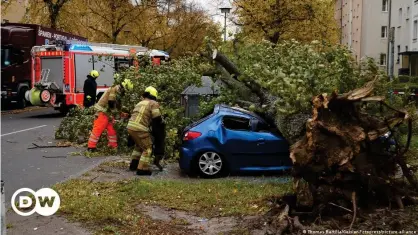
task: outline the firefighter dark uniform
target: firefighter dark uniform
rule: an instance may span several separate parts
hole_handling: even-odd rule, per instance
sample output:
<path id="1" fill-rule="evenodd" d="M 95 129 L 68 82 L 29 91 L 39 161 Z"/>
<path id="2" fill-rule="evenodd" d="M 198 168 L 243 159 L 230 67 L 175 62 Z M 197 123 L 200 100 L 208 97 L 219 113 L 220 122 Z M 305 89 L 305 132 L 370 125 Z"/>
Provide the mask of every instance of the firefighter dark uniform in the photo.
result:
<path id="1" fill-rule="evenodd" d="M 129 134 L 135 143 L 135 147 L 131 155 L 132 159 L 130 166 L 130 170 L 137 170 L 137 175 L 151 175 L 150 165 L 152 161 L 152 150 L 153 146 L 150 125 L 157 127 L 163 125 L 161 113 L 159 105 L 156 99 L 158 95 L 157 90 L 152 87 L 147 87 L 143 96 L 145 98 L 136 105 L 133 111 L 127 127 Z"/>
<path id="2" fill-rule="evenodd" d="M 83 106 L 87 108 L 93 106 L 95 103 L 96 101 L 97 87 L 96 79 L 100 76 L 99 75 L 98 71 L 94 70 L 92 70 L 88 76 L 87 74 L 87 78 L 84 83 L 83 90 L 84 93 Z"/>

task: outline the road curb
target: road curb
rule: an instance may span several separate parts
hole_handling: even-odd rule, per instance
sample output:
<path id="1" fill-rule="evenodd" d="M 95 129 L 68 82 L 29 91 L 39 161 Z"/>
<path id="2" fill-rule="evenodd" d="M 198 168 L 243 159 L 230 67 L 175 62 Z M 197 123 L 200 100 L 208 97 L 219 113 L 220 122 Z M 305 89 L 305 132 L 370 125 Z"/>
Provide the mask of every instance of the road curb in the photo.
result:
<path id="1" fill-rule="evenodd" d="M 102 158 L 101 160 L 87 168 L 75 174 L 71 175 L 67 178 L 54 184 L 54 185 L 64 183 L 72 179 L 78 178 L 84 174 L 92 170 L 97 167 L 104 162 L 114 160 L 115 160 L 120 156 L 104 156 L 102 157 L 93 157 L 96 158 Z"/>

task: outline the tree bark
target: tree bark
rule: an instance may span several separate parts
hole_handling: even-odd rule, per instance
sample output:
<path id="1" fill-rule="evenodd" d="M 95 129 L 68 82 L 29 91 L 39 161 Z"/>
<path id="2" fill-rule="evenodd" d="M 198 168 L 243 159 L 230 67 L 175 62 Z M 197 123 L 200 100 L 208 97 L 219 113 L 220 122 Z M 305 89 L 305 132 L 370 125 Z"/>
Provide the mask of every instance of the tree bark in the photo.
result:
<path id="1" fill-rule="evenodd" d="M 226 56 L 219 52 L 215 49 L 213 52 L 213 54 L 212 59 L 224 67 L 228 73 L 230 73 L 233 77 L 234 75 L 237 77 L 241 75 L 241 74 L 238 69 L 233 62 L 230 61 Z"/>
<path id="2" fill-rule="evenodd" d="M 45 4 L 48 8 L 49 13 L 50 27 L 54 29 L 57 29 L 58 25 L 57 24 L 58 19 L 61 9 L 69 0 L 59 0 L 55 3 L 52 2 L 52 0 L 43 0 Z"/>
<path id="3" fill-rule="evenodd" d="M 237 78 L 241 76 L 241 74 L 235 64 L 232 62 L 224 55 L 215 49 L 213 53 L 212 59 L 218 63 L 225 68 L 226 71 L 230 74 L 231 74 L 234 79 L 241 82 L 241 81 Z M 254 82 L 247 78 L 244 78 L 242 81 L 243 84 L 255 94 L 257 95 L 260 101 L 260 106 L 262 106 L 266 101 L 271 100 L 272 97 L 268 95 L 268 93 L 258 84 Z"/>

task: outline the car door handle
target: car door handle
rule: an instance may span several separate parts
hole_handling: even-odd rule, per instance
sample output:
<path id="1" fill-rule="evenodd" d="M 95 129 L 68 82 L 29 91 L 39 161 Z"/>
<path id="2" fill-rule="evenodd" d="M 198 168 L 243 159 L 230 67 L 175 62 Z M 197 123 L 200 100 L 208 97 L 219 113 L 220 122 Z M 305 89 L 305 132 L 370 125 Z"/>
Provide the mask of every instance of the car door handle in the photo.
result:
<path id="1" fill-rule="evenodd" d="M 265 144 L 265 140 L 263 138 L 259 138 L 257 141 L 257 145 Z"/>

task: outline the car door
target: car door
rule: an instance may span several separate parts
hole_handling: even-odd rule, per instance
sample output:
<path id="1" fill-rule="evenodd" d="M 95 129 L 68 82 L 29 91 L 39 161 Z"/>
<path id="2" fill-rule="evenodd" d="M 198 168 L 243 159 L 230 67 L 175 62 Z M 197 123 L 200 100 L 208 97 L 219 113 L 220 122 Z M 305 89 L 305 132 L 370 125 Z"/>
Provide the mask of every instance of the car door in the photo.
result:
<path id="1" fill-rule="evenodd" d="M 243 167 L 251 166 L 251 162 L 259 153 L 260 148 L 258 148 L 257 143 L 257 137 L 253 135 L 253 133 L 251 130 L 250 119 L 245 117 L 235 116 L 223 116 L 221 128 L 222 134 L 220 137 L 219 142 L 220 142 L 222 151 L 227 157 L 231 167 L 235 169 L 239 169 Z"/>
<path id="2" fill-rule="evenodd" d="M 288 166 L 290 161 L 289 154 L 289 146 L 287 141 L 282 137 L 277 129 L 270 126 L 262 120 L 255 118 L 251 119 L 251 123 L 253 134 L 256 140 L 257 146 L 259 149 L 257 150 L 260 154 L 252 160 L 252 165 L 262 167 L 277 167 L 285 165 Z"/>

